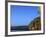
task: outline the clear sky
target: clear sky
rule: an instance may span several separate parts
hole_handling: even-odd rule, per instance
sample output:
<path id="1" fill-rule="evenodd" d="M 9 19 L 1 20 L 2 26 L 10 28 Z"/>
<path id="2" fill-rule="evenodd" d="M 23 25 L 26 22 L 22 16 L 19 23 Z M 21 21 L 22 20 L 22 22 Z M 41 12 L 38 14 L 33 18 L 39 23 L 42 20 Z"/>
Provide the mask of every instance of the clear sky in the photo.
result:
<path id="1" fill-rule="evenodd" d="M 11 19 L 10 17 L 11 21 L 11 26 L 26 26 L 35 18 L 39 15 L 38 12 L 38 8 L 40 7 L 36 6 L 23 6 L 15 5 L 11 5 L 11 9 L 10 7 L 11 11 Z"/>

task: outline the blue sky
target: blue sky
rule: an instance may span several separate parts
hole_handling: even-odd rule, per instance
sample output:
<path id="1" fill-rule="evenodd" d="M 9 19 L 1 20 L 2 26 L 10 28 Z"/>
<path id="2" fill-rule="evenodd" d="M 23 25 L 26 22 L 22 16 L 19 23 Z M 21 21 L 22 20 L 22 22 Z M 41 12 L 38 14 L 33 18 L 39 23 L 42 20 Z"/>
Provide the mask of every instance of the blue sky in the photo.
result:
<path id="1" fill-rule="evenodd" d="M 11 5 L 11 9 L 10 7 L 11 11 L 11 19 L 10 17 L 11 21 L 11 26 L 27 26 L 33 19 L 39 15 L 38 12 L 38 8 L 40 7 L 36 6 L 25 6 L 15 5 Z"/>

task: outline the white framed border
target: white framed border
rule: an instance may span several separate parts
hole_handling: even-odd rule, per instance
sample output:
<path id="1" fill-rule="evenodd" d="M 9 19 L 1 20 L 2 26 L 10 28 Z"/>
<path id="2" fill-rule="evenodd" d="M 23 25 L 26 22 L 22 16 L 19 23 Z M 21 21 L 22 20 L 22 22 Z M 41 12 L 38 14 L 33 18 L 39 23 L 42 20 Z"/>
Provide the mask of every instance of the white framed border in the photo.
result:
<path id="1" fill-rule="evenodd" d="M 39 33 L 43 33 L 43 4 L 38 4 L 26 3 L 20 3 L 12 2 L 8 2 L 8 35 L 14 35 L 25 34 L 30 34 Z M 15 32 L 11 32 L 10 29 L 10 5 L 16 5 L 27 6 L 40 6 L 41 8 L 41 30 L 39 31 L 27 31 Z"/>

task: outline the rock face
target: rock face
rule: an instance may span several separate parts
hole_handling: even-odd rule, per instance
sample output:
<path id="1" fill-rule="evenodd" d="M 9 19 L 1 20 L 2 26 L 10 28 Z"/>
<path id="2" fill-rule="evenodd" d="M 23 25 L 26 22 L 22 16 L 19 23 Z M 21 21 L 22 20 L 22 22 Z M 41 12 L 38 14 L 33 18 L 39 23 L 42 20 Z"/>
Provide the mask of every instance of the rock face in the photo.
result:
<path id="1" fill-rule="evenodd" d="M 41 30 L 41 22 L 40 17 L 36 17 L 32 22 L 30 22 L 29 26 L 29 30 Z"/>

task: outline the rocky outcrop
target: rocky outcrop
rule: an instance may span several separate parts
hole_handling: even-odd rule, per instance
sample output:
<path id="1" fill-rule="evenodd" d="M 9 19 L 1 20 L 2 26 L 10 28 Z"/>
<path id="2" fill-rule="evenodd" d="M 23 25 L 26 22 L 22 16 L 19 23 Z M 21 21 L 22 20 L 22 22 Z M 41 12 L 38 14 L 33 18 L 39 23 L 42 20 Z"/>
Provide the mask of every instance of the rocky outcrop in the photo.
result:
<path id="1" fill-rule="evenodd" d="M 40 17 L 36 17 L 32 22 L 30 22 L 29 26 L 29 30 L 41 30 L 41 22 Z"/>

